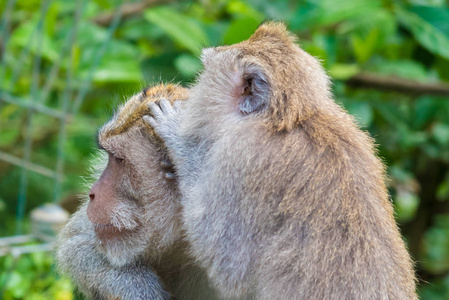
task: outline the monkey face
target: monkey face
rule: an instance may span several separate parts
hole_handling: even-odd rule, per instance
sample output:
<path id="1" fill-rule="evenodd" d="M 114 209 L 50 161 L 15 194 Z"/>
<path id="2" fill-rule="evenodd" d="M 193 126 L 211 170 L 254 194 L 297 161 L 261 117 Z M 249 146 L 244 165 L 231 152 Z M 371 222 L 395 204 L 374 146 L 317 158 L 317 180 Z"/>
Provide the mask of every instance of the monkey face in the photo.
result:
<path id="1" fill-rule="evenodd" d="M 114 154 L 108 152 L 108 163 L 99 180 L 94 184 L 89 192 L 90 201 L 87 210 L 87 216 L 94 226 L 97 237 L 103 242 L 118 238 L 122 235 L 128 235 L 138 230 L 139 226 L 139 218 L 138 214 L 139 208 L 136 204 L 135 198 L 127 200 L 127 195 L 122 193 L 128 189 L 118 188 L 123 187 L 125 183 L 127 172 L 125 164 L 125 159 L 118 157 Z M 129 202 L 128 206 L 135 206 L 131 213 L 125 214 L 126 207 L 123 207 L 122 202 Z"/>
<path id="2" fill-rule="evenodd" d="M 90 188 L 87 215 L 93 227 L 98 243 L 99 250 L 104 253 L 112 264 L 118 266 L 124 265 L 134 261 L 140 256 L 145 255 L 145 259 L 155 260 L 176 241 L 181 239 L 181 224 L 179 196 L 176 179 L 173 174 L 163 146 L 151 133 L 143 122 L 138 122 L 141 118 L 135 116 L 142 113 L 142 109 L 147 107 L 144 101 L 156 101 L 159 97 L 149 100 L 147 93 L 151 94 L 156 88 L 161 93 L 165 91 L 165 86 L 157 86 L 129 99 L 114 117 L 99 131 L 98 142 L 103 162 L 102 174 Z M 166 93 L 163 97 L 171 97 Z M 179 87 L 174 90 L 183 89 Z"/>

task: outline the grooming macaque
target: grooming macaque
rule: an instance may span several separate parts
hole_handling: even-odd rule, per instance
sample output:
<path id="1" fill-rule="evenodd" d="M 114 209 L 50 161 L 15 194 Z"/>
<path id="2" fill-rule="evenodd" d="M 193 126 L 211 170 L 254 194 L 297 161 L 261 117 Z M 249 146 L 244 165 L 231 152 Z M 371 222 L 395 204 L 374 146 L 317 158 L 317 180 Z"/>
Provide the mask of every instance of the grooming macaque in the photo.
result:
<path id="1" fill-rule="evenodd" d="M 376 155 L 372 140 L 332 98 L 329 80 L 318 60 L 298 47 L 294 38 L 281 23 L 267 23 L 260 26 L 250 39 L 235 45 L 207 49 L 203 51 L 204 70 L 190 92 L 189 101 L 172 106 L 164 99 L 159 104 L 151 103 L 152 117 L 143 117 L 164 141 L 173 160 L 179 181 L 184 226 L 193 255 L 207 271 L 209 278 L 224 297 L 249 297 L 263 299 L 416 299 L 414 270 L 393 216 L 393 209 L 386 190 L 384 166 Z"/>
<path id="2" fill-rule="evenodd" d="M 115 116 L 99 131 L 98 142 L 100 148 L 98 162 L 93 167 L 93 177 L 96 181 L 89 193 L 90 201 L 85 202 L 72 218 L 61 234 L 57 246 L 57 257 L 59 268 L 70 277 L 84 295 L 92 299 L 170 299 L 173 295 L 178 299 L 214 299 L 214 292 L 209 286 L 206 274 L 194 264 L 187 254 L 188 248 L 183 238 L 178 187 L 163 145 L 150 126 L 143 122 L 142 115 L 149 113 L 148 103 L 158 100 L 162 97 L 173 100 L 186 100 L 189 91 L 176 85 L 161 85 L 146 90 L 130 99 L 120 108 Z"/>

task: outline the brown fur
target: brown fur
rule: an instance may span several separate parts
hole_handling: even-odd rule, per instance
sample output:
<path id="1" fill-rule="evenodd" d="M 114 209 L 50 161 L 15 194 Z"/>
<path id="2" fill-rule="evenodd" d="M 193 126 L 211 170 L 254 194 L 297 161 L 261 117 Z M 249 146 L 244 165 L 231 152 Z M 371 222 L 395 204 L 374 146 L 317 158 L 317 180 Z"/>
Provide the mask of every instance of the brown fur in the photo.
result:
<path id="1" fill-rule="evenodd" d="M 224 297 L 241 297 L 263 299 L 416 299 L 413 265 L 396 225 L 385 185 L 385 168 L 376 155 L 372 140 L 332 98 L 329 80 L 319 62 L 296 45 L 292 36 L 281 23 L 267 23 L 260 26 L 250 39 L 239 44 L 203 50 L 204 69 L 182 109 L 172 108 L 163 100 L 159 106 L 151 103 L 153 118 L 146 118 L 165 142 L 175 164 L 182 193 L 183 218 L 193 255 L 207 271 L 209 276 Z"/>
<path id="2" fill-rule="evenodd" d="M 150 88 L 146 88 L 142 93 L 135 96 L 128 100 L 120 109 L 109 126 L 107 126 L 100 131 L 99 140 L 106 139 L 112 136 L 121 134 L 134 127 L 143 127 L 152 136 L 154 136 L 154 131 L 152 127 L 143 122 L 142 117 L 149 114 L 148 104 L 162 98 L 168 99 L 172 102 L 176 100 L 186 100 L 188 97 L 188 90 L 178 85 L 170 84 L 165 85 L 161 84 Z"/>
<path id="3" fill-rule="evenodd" d="M 90 190 L 91 201 L 85 202 L 76 213 L 60 235 L 56 252 L 59 268 L 71 278 L 85 296 L 95 299 L 170 299 L 170 293 L 178 299 L 214 299 L 214 291 L 210 288 L 204 271 L 195 265 L 187 253 L 187 245 L 183 239 L 180 211 L 179 194 L 176 181 L 167 181 L 165 174 L 171 170 L 160 163 L 166 159 L 165 150 L 148 125 L 142 121 L 142 116 L 148 112 L 148 103 L 156 101 L 163 97 L 173 100 L 183 100 L 187 98 L 188 90 L 176 85 L 160 85 L 148 89 L 128 100 L 108 123 L 103 126 L 99 133 L 99 146 L 105 150 L 100 152 L 98 162 L 93 165 L 93 179 L 97 181 Z M 117 157 L 123 158 L 121 162 L 117 162 Z"/>

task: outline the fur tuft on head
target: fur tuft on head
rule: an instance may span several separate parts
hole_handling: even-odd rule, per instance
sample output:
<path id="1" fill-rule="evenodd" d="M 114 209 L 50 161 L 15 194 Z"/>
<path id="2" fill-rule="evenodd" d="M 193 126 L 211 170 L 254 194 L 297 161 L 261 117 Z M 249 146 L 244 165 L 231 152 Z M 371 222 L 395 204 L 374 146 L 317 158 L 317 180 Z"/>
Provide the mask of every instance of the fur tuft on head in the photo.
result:
<path id="1" fill-rule="evenodd" d="M 143 121 L 142 117 L 145 115 L 151 114 L 147 104 L 160 100 L 162 98 L 166 98 L 172 103 L 179 100 L 182 101 L 187 100 L 189 91 L 187 89 L 175 84 L 160 84 L 155 86 L 146 88 L 140 93 L 134 96 L 123 105 L 119 109 L 111 121 L 104 126 L 100 131 L 99 138 L 106 138 L 121 134 L 136 126 L 144 128 L 150 134 L 151 138 L 156 136 L 153 129 L 147 123 Z"/>
<path id="2" fill-rule="evenodd" d="M 252 36 L 250 37 L 249 42 L 255 42 L 259 40 L 265 41 L 270 40 L 277 42 L 283 42 L 288 44 L 296 41 L 296 37 L 288 31 L 286 25 L 280 22 L 269 21 L 261 24 Z"/>

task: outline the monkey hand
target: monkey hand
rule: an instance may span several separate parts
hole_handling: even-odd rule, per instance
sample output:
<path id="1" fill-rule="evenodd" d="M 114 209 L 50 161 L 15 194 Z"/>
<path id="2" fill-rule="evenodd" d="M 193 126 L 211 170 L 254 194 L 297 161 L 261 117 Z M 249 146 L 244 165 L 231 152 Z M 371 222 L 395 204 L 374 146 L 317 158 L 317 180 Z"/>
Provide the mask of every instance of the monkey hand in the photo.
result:
<path id="1" fill-rule="evenodd" d="M 179 101 L 175 102 L 173 107 L 167 99 L 163 98 L 159 102 L 155 103 L 150 103 L 149 107 L 153 116 L 144 116 L 143 120 L 150 124 L 161 139 L 162 138 L 168 147 L 172 146 L 172 144 L 177 142 L 178 136 L 178 131 L 180 124 L 180 106 Z"/>
<path id="2" fill-rule="evenodd" d="M 163 159 L 160 164 L 161 168 L 165 171 L 165 175 L 164 176 L 166 180 L 171 181 L 175 180 L 176 178 L 176 174 L 173 163 L 168 159 Z"/>

